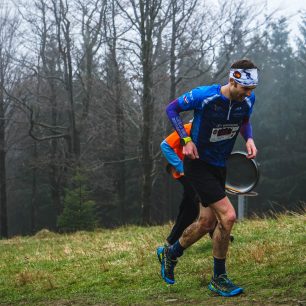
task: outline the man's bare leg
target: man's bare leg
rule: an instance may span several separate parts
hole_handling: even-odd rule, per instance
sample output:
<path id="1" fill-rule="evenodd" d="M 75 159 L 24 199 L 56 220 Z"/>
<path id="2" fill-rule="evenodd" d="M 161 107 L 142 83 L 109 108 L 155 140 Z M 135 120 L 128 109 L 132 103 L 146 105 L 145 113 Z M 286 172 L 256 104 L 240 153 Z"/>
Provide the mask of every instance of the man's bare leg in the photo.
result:
<path id="1" fill-rule="evenodd" d="M 218 224 L 214 232 L 213 237 L 213 257 L 221 259 L 225 259 L 228 249 L 230 239 L 230 235 L 231 231 L 236 219 L 236 215 L 235 210 L 227 197 L 226 197 L 221 200 L 209 206 L 216 215 L 218 220 Z"/>
<path id="2" fill-rule="evenodd" d="M 242 288 L 235 285 L 227 278 L 225 266 L 225 261 L 230 239 L 230 233 L 236 219 L 235 211 L 227 196 L 222 199 L 212 204 L 207 208 L 201 207 L 199 217 L 197 221 L 189 226 L 183 233 L 182 237 L 173 245 L 164 249 L 163 253 L 162 272 L 162 276 L 167 283 L 174 284 L 174 269 L 177 262 L 177 257 L 182 256 L 185 249 L 200 239 L 205 234 L 214 228 L 216 220 L 218 220 L 218 224 L 214 232 L 213 237 L 214 272 L 214 275 L 208 287 L 211 290 L 223 296 L 233 296 L 243 292 Z"/>
<path id="3" fill-rule="evenodd" d="M 228 297 L 230 296 L 234 296 L 243 292 L 243 288 L 240 287 L 234 284 L 227 276 L 225 265 L 226 257 L 228 249 L 230 239 L 230 235 L 231 231 L 236 219 L 236 214 L 234 209 L 228 198 L 224 196 L 224 198 L 214 204 L 210 205 L 211 209 L 215 212 L 218 220 L 218 224 L 214 232 L 213 237 L 213 245 L 214 267 L 214 274 L 212 279 L 208 286 L 210 290 L 219 294 L 220 295 Z"/>
<path id="4" fill-rule="evenodd" d="M 197 241 L 207 233 L 214 229 L 216 221 L 217 220 L 214 212 L 213 211 L 210 207 L 204 207 L 201 205 L 198 219 L 188 227 L 186 228 L 181 237 L 179 240 L 179 242 L 184 249 L 195 243 Z"/>

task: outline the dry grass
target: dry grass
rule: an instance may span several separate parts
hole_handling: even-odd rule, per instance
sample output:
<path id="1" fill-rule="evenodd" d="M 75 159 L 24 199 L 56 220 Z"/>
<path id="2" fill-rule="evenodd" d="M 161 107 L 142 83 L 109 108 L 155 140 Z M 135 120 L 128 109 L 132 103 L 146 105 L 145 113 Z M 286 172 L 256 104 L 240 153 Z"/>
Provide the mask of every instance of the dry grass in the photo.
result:
<path id="1" fill-rule="evenodd" d="M 127 226 L 112 230 L 102 229 L 92 233 L 82 232 L 66 235 L 60 235 L 44 230 L 31 237 L 16 237 L 12 239 L 0 241 L 0 303 L 12 305 L 18 304 L 35 305 L 204 305 L 302 305 L 306 299 L 305 288 L 306 272 L 305 268 L 306 240 L 306 214 L 288 214 L 262 219 L 257 218 L 237 223 L 234 229 L 235 242 L 231 244 L 228 259 L 228 270 L 233 279 L 244 286 L 247 294 L 231 299 L 226 299 L 214 296 L 206 288 L 211 276 L 212 265 L 211 242 L 209 238 L 205 238 L 190 248 L 180 260 L 176 270 L 177 285 L 171 287 L 164 284 L 159 275 L 160 268 L 155 255 L 155 247 L 162 244 L 172 225 L 148 227 Z"/>
<path id="2" fill-rule="evenodd" d="M 30 271 L 26 270 L 16 274 L 15 280 L 15 284 L 18 288 L 20 286 L 33 285 L 36 287 L 46 290 L 51 290 L 56 288 L 53 277 L 50 274 L 43 271 Z"/>

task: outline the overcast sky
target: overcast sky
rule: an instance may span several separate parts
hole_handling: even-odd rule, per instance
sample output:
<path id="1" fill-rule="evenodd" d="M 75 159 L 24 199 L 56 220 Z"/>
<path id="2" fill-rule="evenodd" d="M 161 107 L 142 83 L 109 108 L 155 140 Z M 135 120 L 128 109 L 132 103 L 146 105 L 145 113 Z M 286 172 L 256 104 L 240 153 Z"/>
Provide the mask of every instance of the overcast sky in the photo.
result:
<path id="1" fill-rule="evenodd" d="M 283 15 L 287 17 L 290 17 L 289 24 L 291 31 L 292 29 L 292 34 L 297 34 L 298 32 L 298 28 L 299 18 L 297 15 L 300 9 L 306 12 L 306 0 L 267 0 L 267 5 L 269 10 L 278 9 L 279 9 L 278 15 Z"/>
<path id="2" fill-rule="evenodd" d="M 306 0 L 251 0 L 256 6 L 256 2 L 261 5 L 265 2 L 267 6 L 268 12 L 272 12 L 273 10 L 278 9 L 277 17 L 282 15 L 288 18 L 289 29 L 291 30 L 291 40 L 294 41 L 294 36 L 298 35 L 299 31 L 298 30 L 298 23 L 301 21 L 297 13 L 302 10 L 306 13 Z M 14 2 L 11 0 L 0 0 L 0 7 L 11 2 Z M 218 0 L 207 0 L 213 2 L 218 3 Z"/>
<path id="3" fill-rule="evenodd" d="M 306 0 L 249 0 L 249 3 L 254 3 L 254 5 L 258 4 L 261 7 L 266 4 L 267 12 L 268 14 L 276 10 L 278 10 L 273 17 L 284 16 L 288 19 L 288 24 L 289 28 L 290 32 L 291 30 L 290 37 L 293 47 L 295 44 L 295 39 L 299 32 L 298 25 L 300 21 L 299 11 L 304 11 L 306 14 Z M 205 0 L 203 1 L 214 3 L 218 5 L 219 1 L 217 0 Z"/>

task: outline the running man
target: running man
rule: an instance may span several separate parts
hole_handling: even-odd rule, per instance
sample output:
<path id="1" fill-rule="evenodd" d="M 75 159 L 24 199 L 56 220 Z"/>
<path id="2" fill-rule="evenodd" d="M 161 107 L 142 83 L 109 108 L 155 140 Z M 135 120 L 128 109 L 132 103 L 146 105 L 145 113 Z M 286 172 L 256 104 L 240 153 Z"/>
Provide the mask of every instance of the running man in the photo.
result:
<path id="1" fill-rule="evenodd" d="M 175 180 L 179 181 L 183 187 L 183 197 L 179 207 L 179 212 L 173 227 L 169 235 L 166 240 L 167 244 L 171 245 L 175 243 L 181 236 L 183 232 L 189 225 L 193 223 L 198 216 L 199 212 L 199 200 L 196 196 L 195 191 L 186 178 L 184 174 L 183 164 L 183 160 L 184 156 L 182 151 L 183 147 L 180 143 L 180 138 L 176 131 L 173 132 L 163 140 L 160 146 L 163 153 L 168 162 L 167 167 L 167 172 L 169 172 Z M 191 123 L 183 125 L 188 135 L 190 135 L 191 127 Z"/>
<path id="2" fill-rule="evenodd" d="M 255 100 L 254 90 L 258 83 L 258 70 L 254 63 L 247 59 L 243 59 L 233 63 L 230 68 L 228 84 L 222 86 L 218 84 L 198 87 L 183 95 L 169 104 L 166 111 L 169 118 L 180 137 L 183 146 L 184 162 L 184 173 L 200 198 L 201 204 L 199 218 L 186 229 L 178 240 L 172 245 L 158 248 L 158 255 L 161 262 L 161 276 L 169 284 L 175 284 L 174 269 L 179 257 L 183 255 L 184 250 L 200 239 L 204 235 L 213 229 L 206 225 L 210 225 L 217 219 L 218 223 L 213 235 L 213 243 L 214 273 L 208 288 L 213 291 L 223 296 L 232 296 L 242 293 L 243 289 L 231 282 L 227 275 L 225 263 L 232 228 L 236 219 L 235 211 L 225 192 L 226 162 L 232 150 L 239 131 L 243 136 L 246 142 L 246 149 L 248 153 L 248 158 L 256 158 L 257 150 L 253 138 L 251 125 L 249 121 Z M 180 112 L 194 110 L 194 119 L 189 137 L 179 115 Z"/>
<path id="3" fill-rule="evenodd" d="M 194 189 L 188 181 L 184 174 L 183 163 L 184 156 L 182 151 L 183 147 L 181 144 L 179 136 L 175 130 L 163 140 L 160 146 L 163 154 L 168 162 L 166 169 L 169 174 L 176 180 L 180 182 L 183 187 L 183 197 L 179 207 L 179 211 L 173 227 L 169 235 L 166 239 L 166 244 L 171 245 L 175 243 L 181 236 L 184 230 L 198 218 L 199 214 L 200 199 L 196 194 Z M 209 233 L 210 237 L 213 238 L 213 232 L 217 224 L 217 220 L 210 220 L 215 223 L 205 225 L 213 229 Z M 184 128 L 189 136 L 190 134 L 192 123 L 184 124 Z M 234 236 L 230 235 L 230 242 L 234 241 Z"/>

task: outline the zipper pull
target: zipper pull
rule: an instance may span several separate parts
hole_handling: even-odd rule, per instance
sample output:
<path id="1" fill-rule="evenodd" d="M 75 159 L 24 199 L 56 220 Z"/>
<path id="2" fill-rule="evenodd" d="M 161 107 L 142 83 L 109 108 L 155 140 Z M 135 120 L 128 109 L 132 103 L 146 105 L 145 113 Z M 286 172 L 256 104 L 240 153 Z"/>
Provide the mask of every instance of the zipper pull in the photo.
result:
<path id="1" fill-rule="evenodd" d="M 230 100 L 229 108 L 227 117 L 227 121 L 228 121 L 230 116 L 230 112 L 232 107 L 231 102 L 232 104 L 232 100 Z"/>

